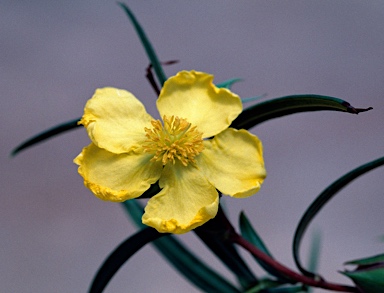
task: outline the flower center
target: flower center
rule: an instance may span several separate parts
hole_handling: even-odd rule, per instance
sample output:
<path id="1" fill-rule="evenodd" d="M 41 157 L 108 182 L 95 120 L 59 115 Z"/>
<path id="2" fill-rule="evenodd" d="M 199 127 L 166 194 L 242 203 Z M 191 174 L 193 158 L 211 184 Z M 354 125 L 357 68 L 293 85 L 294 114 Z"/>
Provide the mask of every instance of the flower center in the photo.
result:
<path id="1" fill-rule="evenodd" d="M 146 128 L 145 129 L 147 139 L 144 145 L 144 151 L 155 154 L 151 161 L 161 161 L 165 165 L 169 162 L 175 163 L 175 159 L 178 159 L 185 167 L 190 163 L 195 163 L 195 158 L 204 148 L 203 144 L 202 133 L 196 130 L 196 126 L 191 127 L 191 124 L 185 119 L 174 116 L 168 117 L 164 115 L 163 120 L 164 125 L 163 126 L 160 120 L 151 120 L 152 129 Z"/>

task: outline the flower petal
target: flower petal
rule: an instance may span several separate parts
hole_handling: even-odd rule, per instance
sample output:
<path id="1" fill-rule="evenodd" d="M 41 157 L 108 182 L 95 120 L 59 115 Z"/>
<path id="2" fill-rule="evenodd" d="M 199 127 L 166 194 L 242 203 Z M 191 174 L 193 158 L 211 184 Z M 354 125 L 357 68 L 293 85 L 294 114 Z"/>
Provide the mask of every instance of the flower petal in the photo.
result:
<path id="1" fill-rule="evenodd" d="M 169 78 L 164 84 L 157 102 L 157 107 L 162 118 L 165 115 L 169 117 L 173 115 L 185 119 L 194 126 L 197 126 L 197 130 L 203 133 L 203 138 L 210 137 L 226 129 L 237 116 L 241 113 L 242 109 L 241 99 L 235 94 L 224 88 L 217 88 L 213 83 L 213 76 L 202 72 L 190 71 L 181 71 L 175 76 Z"/>
<path id="2" fill-rule="evenodd" d="M 73 161 L 79 166 L 78 172 L 84 179 L 84 185 L 90 189 L 99 199 L 111 201 L 119 202 L 138 197 L 160 178 L 162 170 L 162 165 L 158 162 L 151 162 L 152 155 L 144 153 L 114 154 L 102 149 L 91 143 L 89 146 L 85 147 L 82 151 Z"/>
<path id="3" fill-rule="evenodd" d="M 117 154 L 139 149 L 142 143 L 146 139 L 144 127 L 151 127 L 151 123 L 152 117 L 147 113 L 143 104 L 129 92 L 124 90 L 113 88 L 103 88 L 96 90 L 94 95 L 86 104 L 83 117 L 79 123 L 83 124 L 86 128 L 89 136 L 93 143 L 102 148 Z"/>
<path id="4" fill-rule="evenodd" d="M 258 191 L 266 176 L 266 172 L 264 166 L 263 154 L 261 141 L 254 135 L 243 129 L 239 130 L 229 128 L 211 139 L 203 142 L 205 148 L 201 154 L 196 157 L 198 166 L 212 184 L 220 191 L 225 194 L 235 197 L 247 197 L 254 194 Z"/>
<path id="5" fill-rule="evenodd" d="M 148 202 L 142 219 L 143 223 L 154 228 L 158 231 L 178 234 L 185 233 L 203 224 L 217 215 L 219 200 L 218 194 L 214 186 L 212 186 L 196 167 L 190 164 L 186 167 L 177 161 L 174 165 L 168 164 L 165 166 L 159 182 L 162 191 L 150 199 Z"/>

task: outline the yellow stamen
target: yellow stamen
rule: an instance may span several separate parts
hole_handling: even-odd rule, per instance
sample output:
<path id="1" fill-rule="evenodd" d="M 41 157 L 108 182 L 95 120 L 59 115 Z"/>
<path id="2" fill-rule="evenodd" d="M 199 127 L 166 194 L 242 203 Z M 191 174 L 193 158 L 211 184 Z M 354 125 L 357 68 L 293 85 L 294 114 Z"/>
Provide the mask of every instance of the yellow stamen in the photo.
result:
<path id="1" fill-rule="evenodd" d="M 164 115 L 163 119 L 164 127 L 159 120 L 151 120 L 152 129 L 146 128 L 145 129 L 147 139 L 144 148 L 145 151 L 154 154 L 153 161 L 161 161 L 165 165 L 169 162 L 175 163 L 175 159 L 178 159 L 185 167 L 190 163 L 195 163 L 195 158 L 204 148 L 203 144 L 202 133 L 196 130 L 196 126 L 192 127 L 190 123 L 185 119 L 174 116 L 169 118 Z"/>

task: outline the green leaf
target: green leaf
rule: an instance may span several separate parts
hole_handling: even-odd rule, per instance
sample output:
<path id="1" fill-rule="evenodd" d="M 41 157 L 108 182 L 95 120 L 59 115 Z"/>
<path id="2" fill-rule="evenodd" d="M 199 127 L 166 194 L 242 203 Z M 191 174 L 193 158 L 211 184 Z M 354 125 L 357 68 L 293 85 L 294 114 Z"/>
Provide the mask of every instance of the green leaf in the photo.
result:
<path id="1" fill-rule="evenodd" d="M 319 231 L 315 231 L 315 232 L 312 236 L 309 250 L 309 254 L 308 263 L 307 267 L 310 272 L 316 273 L 318 269 L 319 257 L 320 253 L 321 241 L 321 236 Z M 312 293 L 313 291 L 313 287 L 304 286 L 307 290 L 307 292 Z"/>
<path id="2" fill-rule="evenodd" d="M 216 85 L 216 87 L 221 88 L 231 89 L 232 85 L 238 82 L 243 80 L 240 78 L 233 78 L 220 83 Z M 253 97 L 245 98 L 241 98 L 242 103 L 252 102 L 260 99 L 265 97 L 267 95 L 265 94 L 262 95 Z"/>
<path id="3" fill-rule="evenodd" d="M 284 287 L 274 288 L 263 291 L 263 293 L 265 292 L 266 293 L 303 293 L 308 291 L 302 286 L 291 286 L 289 287 Z"/>
<path id="4" fill-rule="evenodd" d="M 383 292 L 384 284 L 384 254 L 380 254 L 374 256 L 355 260 L 349 261 L 344 264 L 349 265 L 355 265 L 358 267 L 353 271 L 346 271 L 341 273 L 352 279 L 352 280 L 360 290 L 366 293 L 376 293 Z"/>
<path id="5" fill-rule="evenodd" d="M 272 255 L 267 248 L 262 240 L 253 228 L 250 222 L 243 211 L 242 213 L 241 211 L 239 220 L 240 224 L 240 228 L 241 234 L 246 240 L 250 242 L 263 252 L 269 256 L 272 257 Z"/>
<path id="6" fill-rule="evenodd" d="M 187 249 L 172 235 L 167 236 L 157 240 L 152 243 L 156 248 L 180 273 L 204 292 L 220 292 L 237 293 L 240 291 L 224 278 L 210 268 Z M 143 213 L 143 209 L 137 200 L 130 200 L 122 203 L 125 210 L 138 227 L 146 227 L 141 223 L 141 218 Z"/>
<path id="7" fill-rule="evenodd" d="M 260 292 L 265 293 L 301 293 L 306 292 L 306 290 L 303 285 L 289 286 L 283 285 L 279 282 L 274 280 L 266 279 L 261 279 L 260 281 L 257 285 L 247 289 L 244 293 L 256 293 Z"/>
<path id="8" fill-rule="evenodd" d="M 319 232 L 317 231 L 312 235 L 309 252 L 309 256 L 308 267 L 309 271 L 314 272 L 316 272 L 318 268 L 318 264 L 320 251 L 321 243 L 321 236 Z"/>
<path id="9" fill-rule="evenodd" d="M 203 242 L 218 258 L 230 270 L 234 273 L 242 287 L 245 289 L 258 284 L 258 280 L 241 257 L 232 241 L 228 241 L 228 235 L 233 228 L 228 222 L 228 221 L 220 205 L 217 215 L 203 225 L 198 227 L 193 230 L 196 234 Z"/>
<path id="10" fill-rule="evenodd" d="M 273 258 L 272 254 L 269 251 L 260 237 L 252 226 L 250 222 L 246 216 L 244 212 L 241 212 L 239 221 L 240 223 L 240 228 L 241 234 L 244 238 L 251 243 L 260 250 L 272 258 Z M 254 258 L 265 271 L 278 278 L 278 280 L 285 283 L 290 281 L 290 280 L 273 268 L 264 262 L 259 260 L 258 258 L 254 257 Z"/>
<path id="11" fill-rule="evenodd" d="M 11 155 L 14 156 L 23 150 L 50 138 L 54 136 L 58 135 L 64 132 L 75 129 L 75 128 L 79 127 L 78 122 L 82 118 L 77 118 L 77 119 L 66 122 L 53 127 L 29 139 L 18 146 L 12 151 Z"/>
<path id="12" fill-rule="evenodd" d="M 303 268 L 299 255 L 300 245 L 305 232 L 310 223 L 317 214 L 330 199 L 339 191 L 355 179 L 364 174 L 380 166 L 384 165 L 384 157 L 380 158 L 365 164 L 349 172 L 334 182 L 323 191 L 313 202 L 308 208 L 300 220 L 295 232 L 293 243 L 293 254 L 295 262 L 298 268 L 303 274 L 311 277 L 315 277 L 314 273 L 310 272 Z"/>
<path id="13" fill-rule="evenodd" d="M 244 293 L 250 293 L 265 292 L 269 292 L 270 287 L 271 288 L 274 288 L 279 286 L 282 285 L 278 282 L 277 281 L 266 278 L 265 279 L 261 279 L 258 284 L 247 289 Z"/>
<path id="14" fill-rule="evenodd" d="M 233 84 L 243 80 L 240 78 L 232 78 L 234 79 L 230 79 L 220 83 L 216 85 L 216 87 L 221 88 L 223 88 L 230 89 Z"/>
<path id="15" fill-rule="evenodd" d="M 167 78 L 166 77 L 160 62 L 157 56 L 155 51 L 142 27 L 139 23 L 134 15 L 127 5 L 123 3 L 119 2 L 118 3 L 123 9 L 124 10 L 131 21 L 136 31 L 143 46 L 152 65 L 157 77 L 160 84 L 163 85 Z"/>
<path id="16" fill-rule="evenodd" d="M 351 279 L 360 290 L 364 293 L 382 293 L 384 289 L 384 263 L 379 266 L 366 268 L 367 269 L 358 269 L 354 271 L 341 272 L 345 275 Z"/>
<path id="17" fill-rule="evenodd" d="M 380 254 L 374 256 L 356 260 L 349 261 L 344 264 L 350 265 L 367 266 L 371 265 L 375 265 L 379 263 L 383 263 L 384 265 L 384 254 Z"/>
<path id="18" fill-rule="evenodd" d="M 303 112 L 328 110 L 346 112 L 356 114 L 372 109 L 373 108 L 362 109 L 354 108 L 347 102 L 340 99 L 327 96 L 315 95 L 292 95 L 271 100 L 257 104 L 244 110 L 232 123 L 231 127 L 239 129 L 248 129 L 252 127 L 268 120 L 292 114 Z"/>
<path id="19" fill-rule="evenodd" d="M 242 98 L 241 101 L 242 99 L 242 103 L 246 103 L 256 101 L 261 99 L 267 96 L 266 92 L 265 94 L 264 94 L 257 96 L 246 98 Z"/>
<path id="20" fill-rule="evenodd" d="M 142 230 L 131 236 L 116 248 L 108 257 L 100 268 L 95 277 L 90 288 L 89 293 L 97 293 L 102 292 L 109 282 L 114 275 L 127 260 L 140 249 L 144 246 L 152 241 L 161 237 L 167 235 L 165 234 L 158 233 L 155 229 L 147 227 Z"/>
<path id="21" fill-rule="evenodd" d="M 123 3 L 118 3 L 123 9 L 126 13 L 131 21 L 142 43 L 160 84 L 163 85 L 163 84 L 167 78 L 166 77 L 160 62 L 152 46 L 143 29 L 130 9 Z M 79 126 L 77 123 L 80 119 L 79 117 L 78 119 L 74 120 L 58 125 L 35 136 L 29 139 L 14 149 L 11 154 L 13 156 L 19 153 L 20 151 L 25 149 L 36 144 L 54 136 L 62 133 L 66 131 L 71 130 Z"/>

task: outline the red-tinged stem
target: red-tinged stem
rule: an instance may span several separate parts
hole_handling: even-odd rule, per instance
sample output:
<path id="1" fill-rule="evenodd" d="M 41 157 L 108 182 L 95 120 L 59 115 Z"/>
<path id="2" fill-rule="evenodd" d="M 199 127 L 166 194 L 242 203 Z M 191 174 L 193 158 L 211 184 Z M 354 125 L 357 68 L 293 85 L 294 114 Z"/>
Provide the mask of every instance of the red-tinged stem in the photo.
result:
<path id="1" fill-rule="evenodd" d="M 321 288 L 335 291 L 340 292 L 359 292 L 357 288 L 345 285 L 330 283 L 322 279 L 313 279 L 295 272 L 281 264 L 272 258 L 265 254 L 252 244 L 246 240 L 238 234 L 234 230 L 230 233 L 229 240 L 231 240 L 235 243 L 241 246 L 252 254 L 257 258 L 280 272 L 289 278 L 306 285 Z"/>
<path id="2" fill-rule="evenodd" d="M 152 71 L 153 67 L 150 63 L 146 69 L 146 77 L 157 95 L 158 97 L 160 93 L 160 90 L 156 82 Z M 171 60 L 169 61 L 159 63 L 162 65 L 170 65 L 174 64 L 178 62 L 178 60 Z"/>

